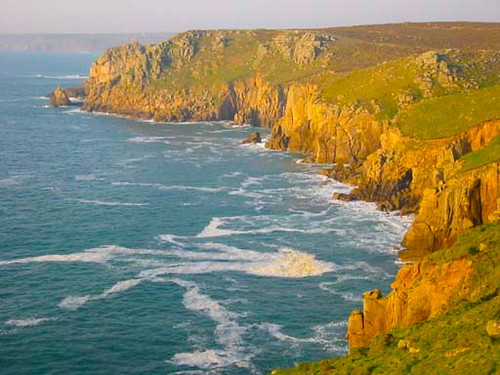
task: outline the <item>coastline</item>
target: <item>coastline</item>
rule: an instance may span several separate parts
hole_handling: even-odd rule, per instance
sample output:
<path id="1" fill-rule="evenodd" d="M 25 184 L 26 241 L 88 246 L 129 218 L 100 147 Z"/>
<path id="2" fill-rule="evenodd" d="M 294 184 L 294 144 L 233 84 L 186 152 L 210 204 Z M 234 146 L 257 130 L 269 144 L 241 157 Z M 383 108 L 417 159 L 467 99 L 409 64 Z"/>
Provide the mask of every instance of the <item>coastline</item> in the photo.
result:
<path id="1" fill-rule="evenodd" d="M 92 114 L 101 110 L 148 123 L 171 123 L 226 121 L 273 129 L 265 147 L 273 150 L 299 152 L 306 156 L 304 161 L 333 165 L 324 174 L 336 181 L 351 184 L 352 190 L 340 198 L 376 203 L 381 211 L 392 211 L 415 215 L 402 243 L 403 250 L 397 256 L 403 265 L 393 284 L 393 292 L 384 297 L 378 289 L 364 293 L 363 311 L 354 311 L 349 319 L 348 335 L 351 349 L 370 347 L 372 341 L 393 329 L 402 329 L 446 315 L 456 307 L 455 302 L 476 298 L 459 289 L 475 277 L 474 258 L 466 267 L 456 259 L 447 260 L 436 266 L 429 266 L 427 274 L 421 272 L 438 253 L 448 254 L 461 239 L 476 228 L 495 224 L 500 219 L 500 161 L 484 153 L 500 135 L 500 123 L 491 94 L 500 87 L 488 78 L 496 69 L 497 53 L 490 51 L 427 50 L 396 57 L 389 62 L 374 62 L 373 66 L 361 69 L 341 81 L 333 69 L 326 73 L 311 71 L 308 79 L 285 79 L 273 81 L 274 71 L 248 73 L 204 87 L 203 72 L 196 78 L 202 83 L 179 83 L 176 77 L 189 75 L 198 55 L 213 57 L 200 45 L 212 41 L 223 50 L 231 47 L 219 41 L 225 38 L 238 42 L 262 33 L 261 38 L 269 38 L 269 44 L 260 44 L 255 52 L 256 60 L 281 54 L 301 69 L 315 66 L 314 62 L 331 63 L 329 35 L 304 31 L 303 37 L 275 36 L 280 32 L 249 31 L 244 33 L 192 31 L 178 36 L 162 46 L 143 46 L 133 43 L 111 50 L 95 61 L 86 85 L 90 93 L 82 108 Z M 456 104 L 468 98 L 484 103 L 470 114 L 466 105 L 456 110 Z M 439 279 L 445 290 L 428 284 L 429 278 Z M 296 42 L 302 49 L 300 59 L 291 52 Z M 166 53 L 172 61 L 162 67 L 160 57 Z M 321 88 L 323 74 L 330 75 L 333 83 L 326 80 L 326 88 Z M 373 87 L 364 87 L 358 76 L 370 81 Z M 481 72 L 483 83 L 477 83 L 477 68 Z M 409 74 L 395 74 L 401 69 Z M 366 90 L 373 98 L 365 98 Z M 146 62 L 135 57 L 143 56 Z"/>

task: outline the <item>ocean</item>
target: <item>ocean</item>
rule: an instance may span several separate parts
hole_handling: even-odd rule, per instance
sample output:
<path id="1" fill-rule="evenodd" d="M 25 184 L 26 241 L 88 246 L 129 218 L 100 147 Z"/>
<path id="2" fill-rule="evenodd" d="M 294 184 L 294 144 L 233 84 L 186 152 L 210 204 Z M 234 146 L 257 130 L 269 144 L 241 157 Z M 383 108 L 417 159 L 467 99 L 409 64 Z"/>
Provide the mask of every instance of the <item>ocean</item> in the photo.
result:
<path id="1" fill-rule="evenodd" d="M 347 354 L 345 331 L 349 312 L 362 306 L 362 292 L 379 286 L 386 293 L 398 267 L 396 249 L 409 225 L 409 219 L 377 211 L 373 203 L 332 201 L 332 192 L 347 192 L 351 188 L 318 174 L 324 166 L 299 163 L 304 155 L 267 150 L 261 145 L 240 145 L 253 128 L 246 126 L 232 127 L 227 123 L 154 123 L 79 111 L 78 107 L 52 108 L 43 96 L 58 86 L 78 85 L 87 74 L 95 54 L 0 53 L 0 373 L 5 374 L 267 374 L 273 369 L 294 366 L 300 362 L 324 359 Z M 260 129 L 264 137 L 270 132 Z"/>

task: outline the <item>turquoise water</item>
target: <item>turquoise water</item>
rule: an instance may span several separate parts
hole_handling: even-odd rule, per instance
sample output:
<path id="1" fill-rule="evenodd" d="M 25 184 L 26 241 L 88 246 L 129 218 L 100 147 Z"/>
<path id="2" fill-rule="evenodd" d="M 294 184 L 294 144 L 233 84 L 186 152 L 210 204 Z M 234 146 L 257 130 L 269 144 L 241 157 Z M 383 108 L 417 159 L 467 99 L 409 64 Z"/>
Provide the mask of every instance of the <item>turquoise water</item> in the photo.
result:
<path id="1" fill-rule="evenodd" d="M 297 163 L 302 155 L 269 151 L 257 145 L 245 146 L 238 144 L 252 129 L 248 127 L 232 128 L 223 123 L 155 124 L 110 116 L 82 113 L 74 108 L 47 108 L 48 102 L 40 97 L 59 85 L 73 85 L 86 75 L 94 55 L 0 54 L 0 372 L 7 374 L 264 374 L 277 367 L 289 367 L 298 363 L 346 354 L 345 330 L 348 312 L 361 306 L 361 292 L 376 286 L 388 287 L 397 269 L 395 251 L 409 221 L 374 210 L 373 204 L 336 202 L 329 200 L 333 192 L 349 189 L 316 173 L 321 167 Z"/>

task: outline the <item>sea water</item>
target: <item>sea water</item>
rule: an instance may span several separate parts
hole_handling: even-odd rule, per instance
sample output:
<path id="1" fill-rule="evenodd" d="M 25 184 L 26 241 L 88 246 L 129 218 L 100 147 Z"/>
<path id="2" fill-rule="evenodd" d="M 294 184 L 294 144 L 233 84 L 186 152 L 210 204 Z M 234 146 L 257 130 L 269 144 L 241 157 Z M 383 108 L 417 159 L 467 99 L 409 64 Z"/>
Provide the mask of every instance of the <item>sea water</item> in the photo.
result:
<path id="1" fill-rule="evenodd" d="M 275 368 L 291 367 L 300 362 L 324 359 L 347 354 L 346 321 L 350 310 L 361 308 L 363 291 L 379 286 L 386 292 L 397 269 L 395 249 L 408 226 L 408 219 L 376 211 L 373 204 L 361 202 L 348 203 L 331 200 L 332 192 L 347 192 L 350 188 L 317 173 L 323 167 L 298 163 L 303 155 L 266 150 L 263 146 L 239 144 L 254 128 L 232 127 L 227 123 L 158 124 L 78 111 L 76 107 L 51 109 L 43 96 L 59 85 L 78 85 L 87 74 L 95 55 L 24 53 L 1 53 L 0 64 L 0 373 L 8 374 L 264 374 Z"/>

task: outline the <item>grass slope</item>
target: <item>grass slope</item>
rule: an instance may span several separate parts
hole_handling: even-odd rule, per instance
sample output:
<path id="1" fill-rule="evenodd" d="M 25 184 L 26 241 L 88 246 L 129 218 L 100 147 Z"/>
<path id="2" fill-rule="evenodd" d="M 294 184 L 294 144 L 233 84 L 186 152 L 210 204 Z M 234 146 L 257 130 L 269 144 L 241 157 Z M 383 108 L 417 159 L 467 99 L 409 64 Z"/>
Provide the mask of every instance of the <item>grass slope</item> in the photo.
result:
<path id="1" fill-rule="evenodd" d="M 396 122 L 404 134 L 422 139 L 426 139 L 450 137 L 480 124 L 488 120 L 495 120 L 500 119 L 500 85 L 493 86 L 469 92 L 434 98 L 419 103 L 413 106 L 401 114 L 400 118 Z"/>
<path id="2" fill-rule="evenodd" d="M 494 140 L 490 142 L 487 146 L 480 150 L 464 155 L 462 158 L 465 162 L 461 172 L 465 172 L 482 166 L 491 163 L 500 161 L 500 136 L 497 136 Z"/>

